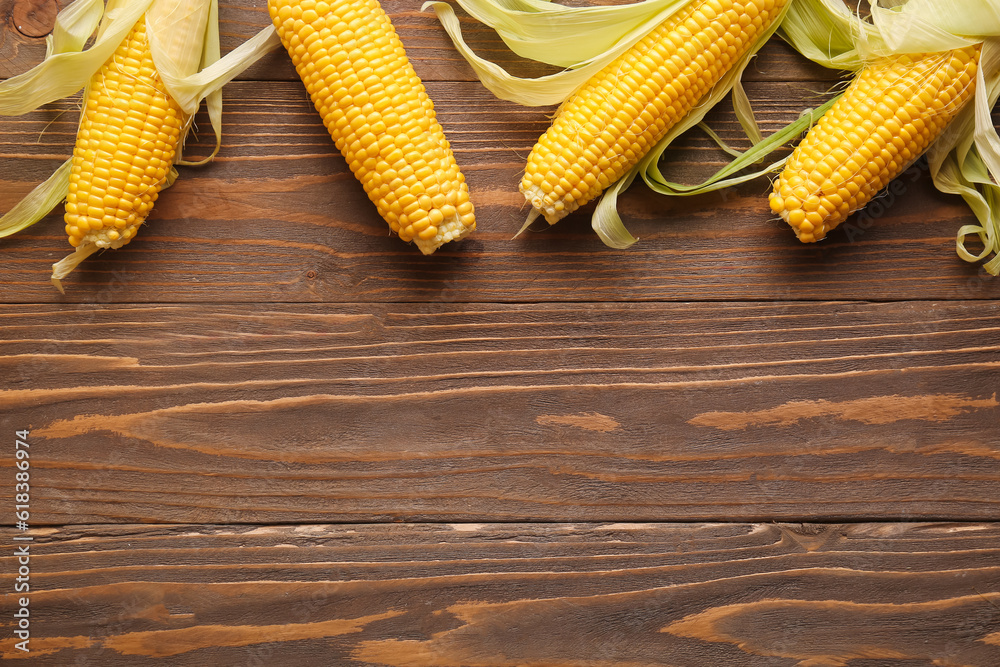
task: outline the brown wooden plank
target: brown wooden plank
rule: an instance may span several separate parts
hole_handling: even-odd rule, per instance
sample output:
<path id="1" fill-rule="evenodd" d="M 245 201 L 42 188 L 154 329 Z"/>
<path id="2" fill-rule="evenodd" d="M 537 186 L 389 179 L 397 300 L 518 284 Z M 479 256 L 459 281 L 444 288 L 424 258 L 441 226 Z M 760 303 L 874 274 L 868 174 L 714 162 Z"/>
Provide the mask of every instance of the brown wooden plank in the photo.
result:
<path id="1" fill-rule="evenodd" d="M 416 667 L 622 665 L 793 665 L 879 667 L 939 664 L 987 667 L 1000 663 L 1000 527 L 996 524 L 736 524 L 527 524 L 224 526 L 87 526 L 39 531 L 30 548 L 31 665 L 170 665 L 306 664 Z M 8 620 L 18 607 L 12 581 L 17 559 L 4 549 L 2 610 Z M 21 657 L 6 637 L 2 647 L 4 659 Z"/>
<path id="2" fill-rule="evenodd" d="M 989 519 L 1000 510 L 998 366 L 1000 304 L 956 301 L 947 303 L 850 303 L 467 305 L 341 305 L 5 306 L 2 314 L 3 432 L 31 429 L 33 521 L 39 524 L 142 522 L 229 523 L 460 520 L 740 520 Z M 11 449 L 0 458 L 12 466 Z"/>
<path id="3" fill-rule="evenodd" d="M 620 201 L 623 216 L 641 242 L 625 252 L 606 248 L 589 227 L 590 208 L 551 228 L 512 239 L 526 212 L 517 185 L 526 154 L 548 121 L 543 112 L 498 101 L 474 83 L 428 83 L 477 205 L 478 231 L 469 239 L 428 258 L 393 237 L 343 163 L 299 84 L 288 82 L 264 88 L 252 83 L 234 83 L 227 96 L 225 146 L 216 162 L 204 168 L 182 168 L 182 178 L 161 196 L 145 228 L 130 246 L 89 259 L 68 281 L 65 298 L 48 285 L 51 264 L 69 252 L 59 213 L 0 243 L 1 300 L 8 302 L 86 301 L 99 291 L 119 301 L 408 301 L 437 300 L 477 301 L 833 299 L 994 299 L 1000 296 L 1000 283 L 954 255 L 954 232 L 974 219 L 962 200 L 936 192 L 922 166 L 913 168 L 872 209 L 878 219 L 856 217 L 821 244 L 801 245 L 785 224 L 773 220 L 766 201 L 767 180 L 695 198 L 663 198 L 637 183 Z M 0 119 L 0 210 L 8 209 L 70 154 L 76 122 L 71 101 L 23 118 Z M 688 182 L 706 176 L 722 164 L 724 155 L 696 130 L 669 152 L 668 175 Z M 799 84 L 783 86 L 748 85 L 750 96 L 768 101 L 760 106 L 761 123 L 769 133 L 799 115 L 805 92 Z M 739 144 L 741 133 L 730 109 L 719 109 L 712 121 L 726 139 Z M 191 157 L 207 153 L 210 131 L 187 147 Z M 129 285 L 127 290 L 107 289 L 116 282 Z"/>

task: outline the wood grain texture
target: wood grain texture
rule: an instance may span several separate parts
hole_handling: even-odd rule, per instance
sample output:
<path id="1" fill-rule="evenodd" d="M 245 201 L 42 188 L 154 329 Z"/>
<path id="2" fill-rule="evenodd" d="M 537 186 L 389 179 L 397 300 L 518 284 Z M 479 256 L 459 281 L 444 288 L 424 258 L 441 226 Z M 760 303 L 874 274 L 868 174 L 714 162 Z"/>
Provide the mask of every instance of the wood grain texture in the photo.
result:
<path id="1" fill-rule="evenodd" d="M 998 372 L 1000 368 L 1000 306 L 975 302 L 870 304 L 789 302 L 772 304 L 350 305 L 333 308 L 306 305 L 8 306 L 2 310 L 3 429 L 32 431 L 33 521 L 48 524 L 137 522 L 256 523 L 309 521 L 532 520 L 837 520 L 995 517 L 1000 507 Z"/>
<path id="2" fill-rule="evenodd" d="M 1000 662 L 1000 528 L 995 524 L 524 524 L 227 526 L 84 526 L 38 531 L 32 547 L 33 665 L 358 665 L 452 667 L 699 665 L 853 667 L 932 665 L 990 667 Z M 0 605 L 8 619 L 15 604 L 9 585 L 12 557 L 5 552 Z M 18 658 L 5 644 L 3 658 Z"/>

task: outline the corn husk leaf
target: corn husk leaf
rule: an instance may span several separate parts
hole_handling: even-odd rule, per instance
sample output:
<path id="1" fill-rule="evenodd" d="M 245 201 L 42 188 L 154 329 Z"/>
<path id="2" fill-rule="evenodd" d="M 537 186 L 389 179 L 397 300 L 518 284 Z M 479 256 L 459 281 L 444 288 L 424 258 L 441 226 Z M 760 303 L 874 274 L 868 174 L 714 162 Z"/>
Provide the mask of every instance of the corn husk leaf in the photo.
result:
<path id="1" fill-rule="evenodd" d="M 61 203 L 65 197 L 69 183 L 71 160 L 67 160 L 45 181 L 37 186 L 7 213 L 0 218 L 0 237 L 5 237 L 18 232 L 33 224 L 45 216 Z"/>
<path id="2" fill-rule="evenodd" d="M 213 160 L 221 148 L 222 134 L 222 121 L 221 117 L 222 105 L 221 88 L 212 91 L 205 95 L 206 105 L 216 140 L 215 146 L 210 155 L 200 161 L 186 161 L 183 157 L 183 143 L 175 158 L 175 164 L 195 166 L 205 164 Z M 218 8 L 217 1 L 209 3 L 209 10 L 205 27 L 204 42 L 199 63 L 190 74 L 192 75 L 198 70 L 212 65 L 221 58 L 221 49 L 218 31 Z M 171 172 L 173 176 L 171 183 L 176 179 L 176 169 L 172 167 Z M 180 84 L 175 82 L 172 87 L 176 91 Z"/>
<path id="3" fill-rule="evenodd" d="M 212 6 L 217 4 L 217 0 L 206 2 L 183 0 L 155 0 L 145 15 L 148 41 L 159 76 L 173 96 L 173 83 L 196 72 L 202 63 L 206 42 L 208 22 Z"/>
<path id="4" fill-rule="evenodd" d="M 871 36 L 866 33 L 873 29 L 853 16 L 842 0 L 794 0 L 779 29 L 779 34 L 805 57 L 828 68 L 855 71 L 861 68 L 864 62 L 859 52 L 857 44 L 860 35 L 865 35 L 864 39 L 870 40 Z"/>
<path id="5" fill-rule="evenodd" d="M 653 28 L 689 4 L 691 0 L 648 0 L 640 4 L 605 7 L 566 7 L 539 0 L 457 0 L 459 5 L 473 16 L 494 28 L 515 53 L 523 57 L 566 68 L 554 74 L 535 78 L 515 77 L 498 65 L 477 55 L 464 40 L 458 19 L 451 5 L 445 2 L 426 2 L 423 9 L 432 8 L 458 51 L 470 64 L 483 84 L 498 97 L 527 106 L 558 105 L 604 66 L 632 46 Z"/>
<path id="6" fill-rule="evenodd" d="M 189 116 L 193 116 L 204 98 L 207 102 L 207 109 L 216 139 L 215 148 L 209 157 L 199 162 L 186 162 L 179 156 L 176 163 L 184 165 L 204 164 L 214 158 L 221 146 L 221 117 L 222 107 L 221 88 L 264 55 L 281 45 L 273 26 L 268 26 L 222 58 L 218 26 L 218 0 L 155 0 L 146 16 L 150 47 L 159 77 L 172 97 Z"/>
<path id="7" fill-rule="evenodd" d="M 888 52 L 884 55 L 906 53 L 934 52 L 970 46 L 992 35 L 1000 35 L 1000 15 L 996 4 L 988 0 L 953 0 L 949 2 L 920 0 L 883 0 L 883 3 L 871 3 L 872 21 Z"/>
<path id="8" fill-rule="evenodd" d="M 691 0 L 649 0 L 645 2 L 616 6 L 568 7 L 544 0 L 459 0 L 462 7 L 473 17 L 495 30 L 513 52 L 525 58 L 562 67 L 576 67 L 581 63 L 602 55 L 617 44 L 630 33 L 646 24 L 652 16 L 659 14 L 671 15 L 688 4 Z M 434 3 L 425 3 L 424 9 Z"/>
<path id="9" fill-rule="evenodd" d="M 624 225 L 617 208 L 617 201 L 620 193 L 625 191 L 631 184 L 640 171 L 640 167 L 636 166 L 604 192 L 596 207 L 591 221 L 592 227 L 606 246 L 618 249 L 626 249 L 640 240 L 633 236 Z"/>
<path id="10" fill-rule="evenodd" d="M 991 38 L 984 41 L 977 78 L 977 89 L 973 104 L 966 108 L 939 139 L 928 150 L 927 156 L 935 186 L 941 191 L 962 196 L 979 221 L 979 225 L 964 225 L 957 231 L 956 250 L 962 259 L 971 263 L 979 262 L 995 255 L 982 266 L 990 275 L 1000 275 L 1000 188 L 997 184 L 997 176 L 1000 172 L 1000 139 L 992 123 L 990 111 L 1000 96 L 1000 38 Z M 974 254 L 965 247 L 966 237 L 976 235 L 983 246 L 982 252 Z"/>
<path id="11" fill-rule="evenodd" d="M 213 92 L 221 90 L 223 86 L 261 58 L 281 45 L 276 31 L 272 26 L 268 26 L 220 59 L 216 57 L 213 61 L 207 59 L 204 69 L 183 79 L 174 81 L 171 95 L 182 105 L 192 105 L 196 109 L 199 101 Z M 216 49 L 218 38 L 216 34 Z"/>
<path id="12" fill-rule="evenodd" d="M 100 249 L 96 244 L 86 244 L 78 247 L 73 252 L 54 264 L 50 280 L 52 284 L 59 292 L 64 294 L 65 292 L 61 281 L 64 279 L 86 259 Z"/>
<path id="13" fill-rule="evenodd" d="M 46 36 L 46 57 L 59 53 L 81 51 L 89 38 L 98 27 L 104 12 L 104 0 L 77 0 L 58 14 L 52 32 Z"/>
<path id="14" fill-rule="evenodd" d="M 659 160 L 653 151 L 638 167 L 650 187 L 661 194 L 680 196 L 701 194 L 734 186 L 751 180 L 782 167 L 787 158 L 783 158 L 757 172 L 735 175 L 747 168 L 762 161 L 776 150 L 792 141 L 819 119 L 839 98 L 839 96 L 829 100 L 816 109 L 808 109 L 802 113 L 798 119 L 781 130 L 770 135 L 746 151 L 736 153 L 735 159 L 702 183 L 695 185 L 686 185 L 669 181 L 664 177 L 659 169 Z"/>
<path id="15" fill-rule="evenodd" d="M 737 77 L 732 87 L 732 97 L 734 109 L 738 119 L 744 132 L 754 145 L 760 143 L 763 139 L 762 133 L 758 124 L 749 99 L 743 86 L 741 77 Z"/>

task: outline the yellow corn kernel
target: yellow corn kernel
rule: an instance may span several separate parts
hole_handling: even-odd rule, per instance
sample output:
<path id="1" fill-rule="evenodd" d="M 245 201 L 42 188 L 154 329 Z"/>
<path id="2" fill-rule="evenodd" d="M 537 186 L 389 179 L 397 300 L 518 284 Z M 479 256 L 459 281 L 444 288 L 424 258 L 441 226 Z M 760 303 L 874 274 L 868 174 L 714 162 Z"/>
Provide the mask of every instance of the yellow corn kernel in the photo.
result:
<path id="1" fill-rule="evenodd" d="M 552 224 L 593 199 L 632 168 L 679 121 L 685 117 L 747 51 L 781 11 L 788 0 L 696 0 L 650 32 L 634 46 L 598 72 L 561 106 L 559 115 L 531 152 L 520 189 L 534 210 Z"/>
<path id="2" fill-rule="evenodd" d="M 105 65 L 92 78 L 87 90 L 82 118 L 73 155 L 65 218 L 70 244 L 74 247 L 116 248 L 128 243 L 144 220 L 163 185 L 174 159 L 181 130 L 188 120 L 175 101 L 167 95 L 155 69 L 146 35 L 146 20 L 141 18 Z M 140 152 L 150 158 L 139 157 Z"/>
<path id="3" fill-rule="evenodd" d="M 417 76 L 390 21 L 377 0 L 268 0 L 270 15 L 280 37 L 335 144 L 383 218 L 404 241 L 413 241 L 424 254 L 430 254 L 445 243 L 462 238 L 475 229 L 475 220 L 467 187 L 422 83 Z"/>
<path id="4" fill-rule="evenodd" d="M 771 210 L 792 226 L 801 242 L 819 241 L 853 212 L 862 208 L 927 149 L 974 95 L 974 83 L 981 47 L 976 46 L 940 53 L 902 55 L 875 62 L 861 70 L 844 94 L 810 130 L 791 155 L 774 187 L 770 200 Z M 801 200 L 785 196 L 793 180 L 820 185 L 807 188 Z M 805 206 L 818 200 L 818 205 L 810 209 Z M 815 215 L 821 209 L 826 215 Z"/>

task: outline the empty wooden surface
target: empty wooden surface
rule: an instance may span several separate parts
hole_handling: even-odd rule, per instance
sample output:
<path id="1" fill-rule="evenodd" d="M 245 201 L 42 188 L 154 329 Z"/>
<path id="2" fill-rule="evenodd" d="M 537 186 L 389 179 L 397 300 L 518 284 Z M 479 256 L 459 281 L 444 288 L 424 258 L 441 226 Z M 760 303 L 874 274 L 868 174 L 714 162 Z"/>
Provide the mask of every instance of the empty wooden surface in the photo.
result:
<path id="1" fill-rule="evenodd" d="M 35 464 L 36 520 L 51 523 L 379 521 L 584 520 L 866 520 L 874 517 L 988 519 L 1000 512 L 996 435 L 1000 412 L 996 385 L 1000 310 L 995 303 L 957 301 L 941 303 L 773 303 L 453 305 L 449 304 L 259 305 L 8 306 L 3 324 L 11 339 L 2 343 L 9 424 L 31 428 L 33 445 L 45 458 Z"/>
<path id="2" fill-rule="evenodd" d="M 133 244 L 85 261 L 60 296 L 47 282 L 51 264 L 68 252 L 59 212 L 0 244 L 0 354 L 5 516 L 14 517 L 15 431 L 31 430 L 31 531 L 22 534 L 6 519 L 0 551 L 1 656 L 41 665 L 388 665 L 432 667 L 702 665 L 998 665 L 1000 656 L 1000 282 L 954 256 L 954 233 L 974 218 L 961 200 L 937 192 L 920 162 L 881 200 L 874 219 L 854 219 L 822 244 L 804 246 L 767 211 L 767 179 L 703 197 L 664 199 L 635 184 L 621 200 L 622 217 L 641 242 L 627 252 L 606 249 L 589 228 L 589 208 L 550 229 L 511 239 L 526 213 L 516 187 L 524 158 L 552 112 L 498 101 L 478 84 L 435 20 L 416 0 L 385 1 L 386 6 L 437 108 L 477 204 L 478 232 L 428 258 L 390 235 L 332 145 L 283 52 L 270 54 L 225 89 L 224 145 L 215 163 L 182 170 Z M 68 98 L 21 117 L 0 118 L 0 211 L 6 211 L 71 153 L 78 101 Z M 840 80 L 774 40 L 748 70 L 747 90 L 766 133 L 797 116 Z M 0 0 L 0 79 L 38 63 L 58 0 Z M 690 181 L 715 171 L 725 157 L 696 130 L 669 152 L 671 175 Z M 264 3 L 234 0 L 220 7 L 224 51 L 267 25 Z M 31 652 L 15 649 L 17 548 L 30 536 Z M 465 17 L 470 44 L 520 74 L 550 71 L 514 58 L 493 34 Z M 724 139 L 747 145 L 725 102 L 709 118 Z M 210 151 L 207 115 L 187 154 Z"/>
<path id="3" fill-rule="evenodd" d="M 442 667 L 526 665 L 772 665 L 995 664 L 1000 660 L 1000 592 L 1000 546 L 996 524 L 747 524 L 741 523 L 405 524 L 222 526 L 67 526 L 38 531 L 34 548 L 40 586 L 31 603 L 40 631 L 35 664 L 64 666 L 73 655 L 85 664 L 172 664 L 191 665 L 352 664 Z M 3 658 L 18 657 L 5 648 Z"/>

